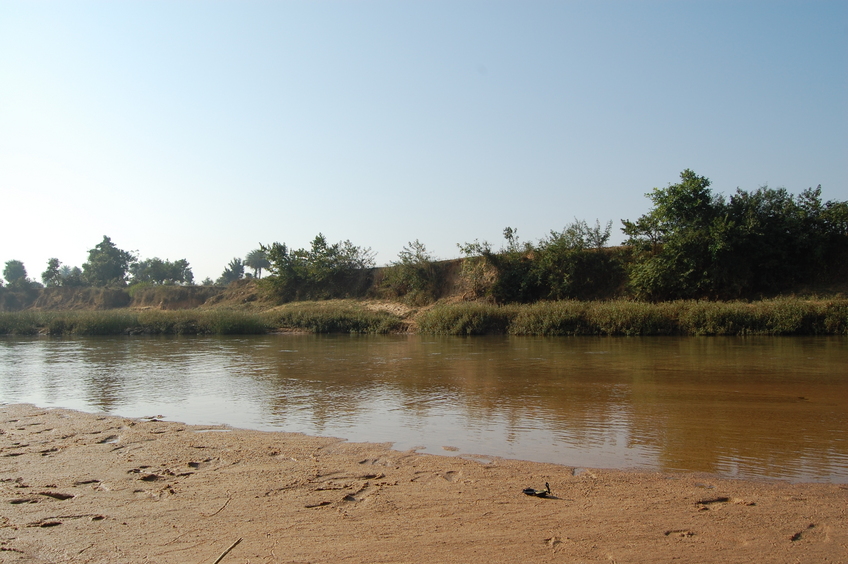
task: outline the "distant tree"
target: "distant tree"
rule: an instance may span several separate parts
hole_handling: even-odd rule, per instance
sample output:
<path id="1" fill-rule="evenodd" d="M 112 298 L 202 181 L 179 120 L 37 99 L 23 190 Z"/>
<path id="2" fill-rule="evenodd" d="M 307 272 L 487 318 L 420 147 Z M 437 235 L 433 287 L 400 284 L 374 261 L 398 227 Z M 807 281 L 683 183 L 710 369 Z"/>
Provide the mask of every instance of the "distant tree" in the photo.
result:
<path id="1" fill-rule="evenodd" d="M 5 263 L 3 274 L 10 288 L 23 288 L 28 285 L 27 274 L 26 270 L 22 261 L 16 260 L 10 260 Z"/>
<path id="2" fill-rule="evenodd" d="M 507 252 L 520 252 L 520 248 L 519 241 L 518 232 L 517 228 L 507 227 L 503 229 L 503 236 L 507 243 L 505 250 Z"/>
<path id="3" fill-rule="evenodd" d="M 248 268 L 254 269 L 253 276 L 257 278 L 261 278 L 261 273 L 263 269 L 267 269 L 271 264 L 267 257 L 267 253 L 261 249 L 256 249 L 247 254 L 244 261 L 244 265 Z"/>
<path id="4" fill-rule="evenodd" d="M 640 255 L 631 269 L 631 284 L 637 296 L 656 300 L 661 299 L 693 298 L 708 296 L 713 292 L 711 271 L 718 254 L 722 252 L 721 246 L 715 244 L 714 235 L 722 228 L 719 224 L 724 219 L 723 201 L 713 195 L 709 188 L 710 180 L 687 169 L 680 174 L 681 181 L 666 188 L 655 188 L 647 196 L 654 204 L 653 208 L 636 222 L 624 221 L 623 231 L 629 238 L 627 243 L 634 246 Z"/>
<path id="5" fill-rule="evenodd" d="M 88 260 L 83 266 L 83 277 L 90 284 L 96 286 L 106 286 L 112 284 L 118 284 L 122 285 L 126 283 L 126 279 L 130 266 L 136 262 L 137 258 L 133 253 L 117 248 L 108 236 L 104 236 L 103 241 L 90 250 Z"/>
<path id="6" fill-rule="evenodd" d="M 56 258 L 49 258 L 47 268 L 41 275 L 42 281 L 46 287 L 61 286 L 60 260 Z"/>
<path id="7" fill-rule="evenodd" d="M 271 265 L 267 268 L 272 275 L 268 277 L 274 291 L 281 300 L 288 301 L 302 299 L 324 299 L 360 295 L 367 286 L 374 263 L 374 255 L 369 248 L 362 248 L 354 245 L 348 240 L 330 245 L 323 234 L 319 233 L 313 240 L 309 249 L 291 250 L 286 244 L 276 243 L 263 248 Z"/>
<path id="8" fill-rule="evenodd" d="M 583 220 L 583 225 L 585 230 L 587 246 L 595 249 L 599 251 L 604 247 L 605 247 L 611 236 L 612 220 L 608 221 L 602 229 L 598 219 L 596 219 L 594 227 L 589 227 Z"/>
<path id="9" fill-rule="evenodd" d="M 214 285 L 215 282 L 210 278 L 212 277 L 207 277 L 202 280 L 201 285 L 204 286 L 210 286 Z"/>
<path id="10" fill-rule="evenodd" d="M 529 243 L 519 244 L 516 228 L 507 227 L 502 231 L 506 244 L 496 253 L 486 241 L 458 245 L 465 256 L 462 266 L 462 278 L 468 293 L 475 297 L 487 296 L 499 303 L 526 303 L 544 299 L 591 299 L 615 295 L 623 284 L 626 275 L 621 257 L 600 251 L 609 240 L 612 222 L 602 226 L 597 219 L 593 228 L 585 221 L 576 219 L 559 231 L 553 231 L 536 245 Z"/>
<path id="11" fill-rule="evenodd" d="M 129 269 L 133 283 L 146 282 L 157 284 L 192 284 L 194 278 L 191 269 L 187 260 L 183 259 L 172 262 L 168 260 L 163 260 L 155 257 L 131 264 Z"/>
<path id="12" fill-rule="evenodd" d="M 726 201 L 723 196 L 711 194 L 709 180 L 687 169 L 680 175 L 681 181 L 648 194 L 654 205 L 650 211 L 635 222 L 624 220 L 624 232 L 635 251 L 630 273 L 630 285 L 636 296 L 656 300 L 688 298 L 733 298 L 779 292 L 801 283 L 813 282 L 841 266 L 838 257 L 848 249 L 848 202 L 821 201 L 821 187 L 804 190 L 797 198 L 783 188 L 772 189 L 765 186 L 751 193 L 740 189 Z"/>
<path id="13" fill-rule="evenodd" d="M 848 202 L 821 201 L 821 187 L 808 188 L 795 197 L 783 188 L 772 189 L 765 186 L 751 192 L 738 189 L 727 205 L 728 231 L 723 236 L 723 245 L 726 250 L 727 259 L 721 274 L 737 286 L 759 292 L 776 292 L 800 282 L 809 282 L 821 277 L 833 268 L 840 269 L 837 257 L 848 241 Z"/>
<path id="14" fill-rule="evenodd" d="M 72 268 L 66 265 L 64 265 L 59 268 L 59 274 L 61 282 L 61 286 L 69 287 L 72 286 L 84 286 L 85 284 L 82 276 L 82 272 L 80 268 L 75 266 Z"/>
<path id="15" fill-rule="evenodd" d="M 601 227 L 600 223 L 597 219 L 594 227 L 590 227 L 585 221 L 576 219 L 560 232 L 552 231 L 549 237 L 541 240 L 536 250 L 530 270 L 528 286 L 535 289 L 535 298 L 556 300 L 565 299 L 590 299 L 594 297 L 612 295 L 623 282 L 625 275 L 623 266 L 619 259 L 608 253 L 600 252 L 610 237 L 612 222 L 608 222 L 605 227 Z"/>
<path id="16" fill-rule="evenodd" d="M 238 280 L 244 277 L 244 265 L 243 260 L 237 257 L 231 260 L 217 281 L 217 284 L 222 285 L 227 285 L 234 281 Z"/>

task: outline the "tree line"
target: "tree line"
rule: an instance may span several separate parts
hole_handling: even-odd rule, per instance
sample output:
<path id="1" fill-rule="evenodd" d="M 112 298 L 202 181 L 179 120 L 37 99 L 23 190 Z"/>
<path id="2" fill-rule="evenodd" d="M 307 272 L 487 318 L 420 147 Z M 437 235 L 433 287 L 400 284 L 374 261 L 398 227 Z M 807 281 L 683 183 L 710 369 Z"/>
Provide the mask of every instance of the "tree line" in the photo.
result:
<path id="1" fill-rule="evenodd" d="M 848 201 L 823 201 L 821 186 L 804 190 L 796 197 L 783 188 L 774 189 L 764 186 L 753 191 L 739 189 L 728 197 L 712 192 L 710 180 L 686 168 L 680 175 L 680 182 L 647 193 L 652 209 L 634 221 L 623 219 L 621 230 L 627 238 L 622 246 L 608 248 L 612 225 L 576 220 L 536 242 L 519 242 L 517 229 L 504 228 L 504 244 L 496 251 L 488 241 L 458 244 L 463 256 L 460 280 L 467 297 L 489 299 L 497 303 L 529 303 L 542 300 L 632 298 L 651 301 L 686 299 L 725 299 L 756 298 L 791 290 L 799 285 L 830 281 L 845 275 L 848 258 Z M 269 262 L 267 283 L 281 301 L 359 296 L 366 290 L 421 305 L 439 298 L 446 273 L 421 241 L 410 242 L 386 269 L 382 269 L 375 284 L 366 282 L 362 274 L 374 268 L 371 252 L 345 241 L 331 246 L 320 233 L 308 249 L 293 250 L 281 243 L 261 247 Z"/>
<path id="2" fill-rule="evenodd" d="M 711 192 L 709 179 L 684 169 L 679 182 L 647 193 L 652 209 L 634 221 L 623 219 L 621 230 L 627 238 L 622 247 L 608 247 L 613 222 L 591 224 L 577 219 L 535 243 L 519 241 L 517 229 L 504 228 L 504 243 L 497 251 L 485 240 L 457 245 L 463 257 L 460 277 L 466 294 L 500 303 L 527 303 L 542 300 L 583 299 L 626 297 L 655 301 L 682 299 L 730 299 L 771 295 L 805 284 L 834 279 L 848 261 L 848 201 L 823 201 L 821 187 L 806 189 L 798 195 L 765 186 L 751 192 L 740 189 L 728 197 Z M 308 300 L 362 296 L 369 291 L 419 304 L 437 300 L 444 285 L 445 270 L 420 241 L 411 241 L 375 280 L 374 253 L 349 241 L 330 243 L 320 232 L 307 248 L 294 249 L 281 242 L 261 246 L 241 258 L 232 258 L 216 282 L 208 278 L 200 283 L 225 285 L 245 277 L 263 278 L 262 283 L 279 301 Z M 188 260 L 139 259 L 134 253 L 117 248 L 106 235 L 81 267 L 70 268 L 51 257 L 41 279 L 45 286 L 153 284 L 195 284 Z M 21 261 L 7 261 L 3 274 L 10 288 L 33 287 Z"/>
<path id="3" fill-rule="evenodd" d="M 688 169 L 680 173 L 680 182 L 646 193 L 652 204 L 651 210 L 634 221 L 622 220 L 622 232 L 628 237 L 621 248 L 605 249 L 612 224 L 590 226 L 578 219 L 560 232 L 553 231 L 537 244 L 518 245 L 515 230 L 505 229 L 506 246 L 494 253 L 489 244 L 476 242 L 460 247 L 467 256 L 465 269 L 478 278 L 488 269 L 494 273 L 485 291 L 499 303 L 545 300 L 626 297 L 654 301 L 685 299 L 725 299 L 755 298 L 791 290 L 801 285 L 830 281 L 846 274 L 845 263 L 848 258 L 848 201 L 823 201 L 821 186 L 804 190 L 796 197 L 783 188 L 773 189 L 765 186 L 753 191 L 739 189 L 728 198 L 710 191 L 710 180 Z"/>
<path id="4" fill-rule="evenodd" d="M 25 266 L 21 261 L 13 260 L 7 261 L 3 273 L 9 288 L 23 290 L 41 287 L 68 287 L 91 286 L 99 287 L 122 286 L 129 283 L 170 284 L 193 284 L 194 278 L 188 260 L 182 259 L 173 262 L 156 257 L 140 261 L 135 253 L 118 248 L 108 236 L 104 236 L 102 241 L 89 250 L 88 259 L 81 267 L 65 265 L 57 258 L 50 258 L 47 263 L 47 268 L 41 275 L 42 284 L 28 278 Z"/>
<path id="5" fill-rule="evenodd" d="M 192 285 L 196 282 L 189 263 L 185 258 L 173 261 L 156 257 L 142 260 L 133 252 L 118 248 L 107 235 L 102 241 L 89 250 L 88 259 L 81 267 L 65 265 L 57 258 L 49 258 L 45 271 L 41 275 L 41 283 L 29 278 L 24 263 L 19 260 L 6 261 L 3 273 L 7 288 L 14 290 L 26 290 L 42 287 L 125 286 L 130 284 L 177 285 Z M 258 249 L 248 253 L 245 259 L 234 258 L 215 282 L 210 277 L 202 281 L 202 285 L 224 285 L 244 277 L 261 277 L 261 271 L 269 265 L 262 250 Z M 253 269 L 253 274 L 245 273 L 245 268 Z M 0 278 L 0 288 L 4 285 Z"/>

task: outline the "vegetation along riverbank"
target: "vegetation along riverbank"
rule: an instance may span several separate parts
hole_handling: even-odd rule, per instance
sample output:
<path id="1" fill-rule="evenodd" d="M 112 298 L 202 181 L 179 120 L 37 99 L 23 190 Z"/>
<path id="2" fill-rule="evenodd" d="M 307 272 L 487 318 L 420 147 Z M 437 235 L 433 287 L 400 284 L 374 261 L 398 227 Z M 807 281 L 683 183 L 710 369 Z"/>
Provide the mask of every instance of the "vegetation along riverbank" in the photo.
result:
<path id="1" fill-rule="evenodd" d="M 556 336 L 717 335 L 848 335 L 848 299 L 811 300 L 782 298 L 753 302 L 714 302 L 687 300 L 653 303 L 623 300 L 601 301 L 559 301 L 504 305 L 476 302 L 437 303 L 420 309 L 380 301 L 332 300 L 317 302 L 296 302 L 266 309 L 195 308 L 182 310 L 132 309 L 0 312 L 0 335 L 132 335 L 259 334 L 280 331 L 302 331 L 318 333 L 387 333 L 418 332 L 426 334 L 459 335 L 503 334 Z"/>
<path id="2" fill-rule="evenodd" d="M 519 242 L 517 229 L 504 228 L 504 245 L 497 251 L 486 241 L 458 244 L 463 258 L 437 261 L 420 241 L 410 242 L 389 265 L 377 268 L 371 251 L 348 242 L 330 243 L 320 232 L 307 248 L 296 249 L 277 241 L 250 252 L 244 261 L 234 258 L 219 280 L 196 285 L 187 260 L 138 259 L 134 254 L 118 248 L 107 236 L 91 250 L 82 268 L 62 266 L 58 259 L 50 259 L 40 284 L 29 279 L 21 261 L 7 261 L 3 273 L 7 284 L 0 284 L 0 334 L 99 335 L 132 334 L 248 334 L 287 330 L 326 332 L 381 333 L 417 331 L 430 334 L 603 335 L 784 335 L 848 333 L 848 202 L 823 200 L 820 187 L 793 195 L 782 189 L 739 190 L 729 197 L 711 192 L 710 180 L 686 169 L 678 182 L 648 193 L 653 208 L 634 221 L 621 220 L 626 240 L 621 246 L 608 247 L 612 224 L 592 226 L 578 219 L 537 242 Z"/>

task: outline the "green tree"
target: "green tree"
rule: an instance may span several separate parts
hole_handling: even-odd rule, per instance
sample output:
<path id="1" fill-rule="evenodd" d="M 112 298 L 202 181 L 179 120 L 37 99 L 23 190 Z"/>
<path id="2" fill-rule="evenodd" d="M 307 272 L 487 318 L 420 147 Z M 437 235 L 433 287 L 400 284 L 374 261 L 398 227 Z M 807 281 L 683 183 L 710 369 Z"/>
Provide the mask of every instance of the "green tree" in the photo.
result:
<path id="1" fill-rule="evenodd" d="M 271 264 L 267 257 L 267 253 L 261 249 L 257 249 L 248 253 L 244 260 L 244 264 L 247 268 L 251 268 L 254 272 L 253 273 L 254 277 L 261 278 L 261 273 L 263 269 L 267 269 Z"/>
<path id="2" fill-rule="evenodd" d="M 59 274 L 61 281 L 61 286 L 84 286 L 85 284 L 82 276 L 82 272 L 80 268 L 76 266 L 72 268 L 66 265 L 64 265 L 59 268 Z"/>
<path id="3" fill-rule="evenodd" d="M 83 277 L 90 284 L 94 286 L 105 286 L 115 284 L 122 285 L 126 283 L 126 279 L 130 266 L 136 262 L 137 258 L 133 253 L 119 249 L 114 245 L 109 237 L 104 236 L 102 241 L 89 251 L 88 261 L 83 264 Z"/>
<path id="4" fill-rule="evenodd" d="M 310 299 L 324 299 L 360 295 L 367 287 L 374 264 L 374 257 L 370 249 L 355 246 L 348 240 L 330 245 L 323 234 L 319 233 L 313 240 L 309 249 L 292 250 L 284 243 L 275 243 L 269 246 L 262 246 L 270 263 L 268 270 L 271 274 L 268 278 L 275 294 L 283 301 Z"/>
<path id="5" fill-rule="evenodd" d="M 607 222 L 603 228 L 602 228 L 598 219 L 596 219 L 594 227 L 590 227 L 583 221 L 582 223 L 585 234 L 585 239 L 588 247 L 593 248 L 598 251 L 605 247 L 609 240 L 611 235 L 611 231 L 613 222 L 611 220 Z"/>
<path id="6" fill-rule="evenodd" d="M 56 258 L 49 258 L 47 268 L 41 275 L 42 281 L 46 287 L 52 287 L 61 285 L 60 261 Z"/>
<path id="7" fill-rule="evenodd" d="M 610 236 L 611 222 L 602 227 L 597 219 L 593 228 L 584 221 L 576 219 L 560 232 L 552 231 L 548 237 L 540 241 L 535 252 L 529 275 L 535 298 L 558 300 L 565 299 L 591 299 L 596 297 L 613 295 L 624 282 L 625 274 L 623 263 L 616 255 L 601 252 Z"/>
<path id="8" fill-rule="evenodd" d="M 634 223 L 623 219 L 623 231 L 629 237 L 627 243 L 634 246 L 638 256 L 631 269 L 631 284 L 637 296 L 652 299 L 690 298 L 710 295 L 715 290 L 712 275 L 717 256 L 724 251 L 723 240 L 714 238 L 715 234 L 721 232 L 725 209 L 722 199 L 712 196 L 709 179 L 686 169 L 680 174 L 681 182 L 663 189 L 655 188 L 647 196 L 654 204 L 653 209 Z"/>
<path id="9" fill-rule="evenodd" d="M 132 283 L 149 282 L 155 284 L 192 284 L 194 277 L 188 262 L 185 258 L 172 262 L 168 260 L 164 260 L 155 257 L 131 264 L 129 270 L 132 275 Z"/>
<path id="10" fill-rule="evenodd" d="M 437 299 L 439 291 L 440 281 L 439 271 L 436 266 L 434 257 L 420 241 L 416 240 L 403 247 L 398 256 L 398 261 L 393 261 L 386 270 L 383 286 L 393 293 L 396 297 L 405 297 L 407 301 L 416 305 L 423 305 Z"/>
<path id="11" fill-rule="evenodd" d="M 807 189 L 797 196 L 793 196 L 783 188 L 775 189 L 764 186 L 752 192 L 740 190 L 730 198 L 728 216 L 734 228 L 728 240 L 734 264 L 734 276 L 738 284 L 753 292 L 770 293 L 783 290 L 795 284 L 814 281 L 825 276 L 839 261 L 838 257 L 844 250 L 848 241 L 848 202 L 822 201 L 820 187 Z"/>
<path id="12" fill-rule="evenodd" d="M 244 264 L 241 258 L 236 257 L 230 261 L 225 269 L 217 281 L 217 284 L 222 285 L 227 285 L 244 277 Z"/>
<path id="13" fill-rule="evenodd" d="M 27 273 L 23 262 L 18 260 L 10 260 L 5 263 L 3 274 L 8 284 L 8 288 L 24 288 L 28 286 Z"/>
<path id="14" fill-rule="evenodd" d="M 804 190 L 797 198 L 783 189 L 761 188 L 751 193 L 740 189 L 727 200 L 711 193 L 709 180 L 686 169 L 681 175 L 681 182 L 647 194 L 655 206 L 635 223 L 623 219 L 624 231 L 635 254 L 630 273 L 631 286 L 637 296 L 652 299 L 703 298 L 731 298 L 783 291 L 799 283 L 808 283 L 823 277 L 848 247 L 848 202 L 821 201 L 821 187 Z"/>
<path id="15" fill-rule="evenodd" d="M 465 256 L 462 267 L 462 276 L 469 293 L 476 298 L 486 294 L 499 303 L 532 301 L 536 299 L 537 288 L 530 274 L 535 249 L 531 243 L 519 244 L 518 229 L 507 227 L 503 231 L 505 245 L 498 251 L 494 251 L 490 243 L 477 241 L 458 245 L 459 249 Z"/>

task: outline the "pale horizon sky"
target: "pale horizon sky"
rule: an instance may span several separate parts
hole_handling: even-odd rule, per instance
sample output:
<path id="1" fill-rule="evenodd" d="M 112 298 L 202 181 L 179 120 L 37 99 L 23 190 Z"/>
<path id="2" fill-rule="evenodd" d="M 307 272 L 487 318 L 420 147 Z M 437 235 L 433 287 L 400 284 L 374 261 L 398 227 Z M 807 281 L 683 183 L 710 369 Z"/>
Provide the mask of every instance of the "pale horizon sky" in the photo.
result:
<path id="1" fill-rule="evenodd" d="M 536 241 L 575 219 L 613 221 L 612 245 L 622 241 L 620 219 L 636 219 L 651 207 L 644 193 L 675 182 L 686 167 L 711 179 L 716 193 L 783 187 L 793 193 L 821 184 L 826 200 L 848 200 L 848 2 L 712 1 L 288 1 L 50 1 L 0 1 L 0 262 L 23 260 L 30 278 L 38 280 L 50 257 L 78 267 L 104 235 L 143 258 L 188 259 L 197 281 L 218 277 L 230 259 L 276 241 L 305 248 L 320 231 L 332 242 L 348 239 L 375 252 L 378 265 L 391 262 L 408 242 L 418 239 L 440 260 L 460 256 L 456 244 L 481 239 L 500 247 L 504 226 L 516 227 L 521 241 Z"/>

